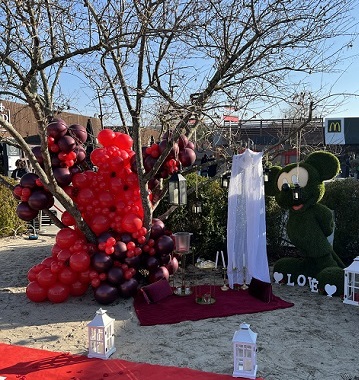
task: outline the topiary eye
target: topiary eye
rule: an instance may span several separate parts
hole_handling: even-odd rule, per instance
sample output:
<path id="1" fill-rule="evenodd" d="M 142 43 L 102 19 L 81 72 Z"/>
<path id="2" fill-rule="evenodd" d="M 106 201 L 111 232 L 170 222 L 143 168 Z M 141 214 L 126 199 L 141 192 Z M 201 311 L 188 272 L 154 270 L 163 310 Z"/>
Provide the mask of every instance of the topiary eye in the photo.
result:
<path id="1" fill-rule="evenodd" d="M 285 191 L 291 190 L 290 189 L 290 187 L 288 183 L 283 183 L 282 185 L 282 189 L 280 190 Z"/>

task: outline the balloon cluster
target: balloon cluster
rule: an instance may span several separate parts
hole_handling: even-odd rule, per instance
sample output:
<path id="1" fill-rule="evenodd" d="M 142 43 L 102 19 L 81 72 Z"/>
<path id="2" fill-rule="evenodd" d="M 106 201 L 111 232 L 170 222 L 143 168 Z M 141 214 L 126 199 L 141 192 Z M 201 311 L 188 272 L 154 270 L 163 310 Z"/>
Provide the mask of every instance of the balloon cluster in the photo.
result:
<path id="1" fill-rule="evenodd" d="M 54 198 L 52 194 L 44 187 L 39 177 L 34 173 L 27 173 L 21 177 L 20 181 L 21 182 L 14 187 L 13 192 L 14 197 L 20 201 L 17 207 L 16 211 L 19 218 L 26 221 L 30 221 L 37 217 L 40 210 L 47 209 L 51 208 L 54 204 Z"/>
<path id="2" fill-rule="evenodd" d="M 150 190 L 156 186 L 160 178 L 166 179 L 175 172 L 179 171 L 181 166 L 186 167 L 192 166 L 196 159 L 196 154 L 194 150 L 194 144 L 184 135 L 180 135 L 179 139 L 175 143 L 172 139 L 172 134 L 167 132 L 163 137 L 161 142 L 155 143 L 148 147 L 143 148 L 143 152 L 144 167 L 146 172 L 150 171 L 156 163 L 159 156 L 170 146 L 170 151 L 166 159 L 160 168 L 153 181 L 148 182 Z M 136 169 L 134 166 L 133 168 L 134 172 Z"/>
<path id="3" fill-rule="evenodd" d="M 68 211 L 62 212 L 61 221 L 67 227 L 60 230 L 56 236 L 56 242 L 52 249 L 52 255 L 30 269 L 28 276 L 29 284 L 26 291 L 28 298 L 36 303 L 47 299 L 53 302 L 63 302 L 70 296 L 79 296 L 85 293 L 90 285 L 93 289 L 95 298 L 99 303 L 108 304 L 120 297 L 127 298 L 135 295 L 141 281 L 154 282 L 176 272 L 178 268 L 178 260 L 170 254 L 174 251 L 174 241 L 170 232 L 166 231 L 165 226 L 159 219 L 153 219 L 150 232 L 143 225 L 143 211 L 137 174 L 134 169 L 134 152 L 132 148 L 133 141 L 129 135 L 107 129 L 102 130 L 98 136 L 98 141 L 103 146 L 92 151 L 90 158 L 98 170 L 70 171 L 72 167 L 83 160 L 79 155 L 80 147 L 77 142 L 84 140 L 84 129 L 79 126 L 72 128 L 72 135 L 79 133 L 82 139 L 71 136 L 64 122 L 58 120 L 48 125 L 49 149 L 54 170 L 63 169 L 69 170 L 70 181 L 63 181 L 62 175 L 56 179 L 76 205 L 85 220 L 97 237 L 97 244 L 90 244 L 79 230 L 74 219 Z M 185 167 L 195 160 L 194 152 L 186 138 L 181 135 L 178 145 L 175 162 L 170 163 L 173 158 L 167 158 L 160 173 L 166 178 L 177 166 L 177 159 L 182 158 L 180 162 Z M 157 160 L 157 147 L 168 142 L 165 138 L 160 144 L 153 144 L 148 148 L 144 161 L 149 157 Z M 20 198 L 24 197 L 22 188 Z M 75 158 L 70 152 L 76 152 Z"/>

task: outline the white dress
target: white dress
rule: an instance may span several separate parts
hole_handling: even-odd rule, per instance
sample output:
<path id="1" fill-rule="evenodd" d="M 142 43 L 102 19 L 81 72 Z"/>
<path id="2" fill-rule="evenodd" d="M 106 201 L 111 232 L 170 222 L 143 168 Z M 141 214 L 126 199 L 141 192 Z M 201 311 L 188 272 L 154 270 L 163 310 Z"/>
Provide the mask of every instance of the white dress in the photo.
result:
<path id="1" fill-rule="evenodd" d="M 229 285 L 232 289 L 234 284 L 243 284 L 244 273 L 246 282 L 248 285 L 252 277 L 254 277 L 265 282 L 270 282 L 270 278 L 267 255 L 266 242 L 265 205 L 262 159 L 263 152 L 256 152 L 246 149 L 244 153 L 233 156 L 228 198 L 227 244 L 228 261 L 227 270 Z"/>

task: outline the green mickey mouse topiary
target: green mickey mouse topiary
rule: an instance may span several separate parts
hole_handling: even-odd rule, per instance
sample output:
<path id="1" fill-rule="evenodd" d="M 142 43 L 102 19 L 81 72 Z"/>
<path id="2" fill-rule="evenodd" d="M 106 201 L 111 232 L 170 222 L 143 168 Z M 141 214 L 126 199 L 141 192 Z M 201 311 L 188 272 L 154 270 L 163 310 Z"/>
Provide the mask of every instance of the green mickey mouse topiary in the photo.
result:
<path id="1" fill-rule="evenodd" d="M 324 180 L 332 179 L 339 173 L 340 167 L 339 161 L 332 153 L 321 151 L 311 153 L 304 161 L 297 164 L 293 163 L 282 168 L 278 166 L 272 167 L 269 176 L 269 180 L 265 185 L 266 194 L 274 196 L 279 206 L 289 210 L 287 225 L 287 234 L 293 245 L 297 247 L 302 254 L 302 258 L 281 258 L 274 265 L 273 271 L 283 273 L 283 275 L 292 274 L 292 279 L 301 274 L 318 279 L 318 289 L 324 289 L 325 284 L 336 285 L 337 289 L 335 295 L 343 295 L 344 265 L 333 249 L 327 238 L 333 232 L 334 224 L 332 212 L 329 208 L 319 203 L 325 192 Z M 294 189 L 299 190 L 298 197 L 294 196 Z"/>

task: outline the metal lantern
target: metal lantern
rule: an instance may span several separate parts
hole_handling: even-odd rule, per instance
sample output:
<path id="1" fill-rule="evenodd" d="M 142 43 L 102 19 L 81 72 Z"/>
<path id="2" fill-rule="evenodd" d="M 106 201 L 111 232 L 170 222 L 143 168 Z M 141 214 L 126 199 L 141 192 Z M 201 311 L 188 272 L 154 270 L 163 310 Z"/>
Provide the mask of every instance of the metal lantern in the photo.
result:
<path id="1" fill-rule="evenodd" d="M 169 195 L 169 203 L 173 205 L 179 206 L 188 204 L 187 203 L 187 188 L 186 179 L 179 173 L 174 173 L 170 178 L 168 183 L 169 189 L 168 187 Z"/>
<path id="2" fill-rule="evenodd" d="M 250 325 L 246 323 L 242 323 L 239 330 L 235 332 L 232 340 L 233 344 L 234 366 L 233 377 L 243 377 L 253 379 L 255 379 L 257 370 L 256 355 L 257 348 L 256 345 L 257 333 L 255 333 L 250 329 Z"/>
<path id="3" fill-rule="evenodd" d="M 223 173 L 223 174 L 221 178 L 221 187 L 225 189 L 228 189 L 229 187 L 230 180 L 231 174 L 231 172 L 230 171 Z"/>
<path id="4" fill-rule="evenodd" d="M 97 311 L 93 320 L 87 325 L 88 329 L 88 343 L 89 349 L 88 358 L 96 358 L 107 359 L 117 350 L 114 346 L 114 323 L 115 319 L 111 318 L 106 314 L 106 311 L 101 308 Z"/>
<path id="5" fill-rule="evenodd" d="M 263 176 L 264 182 L 269 182 L 269 180 L 270 168 L 267 166 L 265 166 L 263 172 Z"/>
<path id="6" fill-rule="evenodd" d="M 197 200 L 193 203 L 192 208 L 192 212 L 195 214 L 201 214 L 202 212 L 202 205 L 201 201 Z"/>
<path id="7" fill-rule="evenodd" d="M 359 255 L 354 260 L 352 264 L 348 267 L 344 269 L 344 298 L 343 302 L 347 304 L 356 305 L 354 306 L 359 306 Z"/>
<path id="8" fill-rule="evenodd" d="M 293 200 L 301 200 L 302 196 L 301 189 L 300 185 L 297 183 L 295 184 L 294 185 L 294 186 L 292 190 L 293 194 Z"/>

